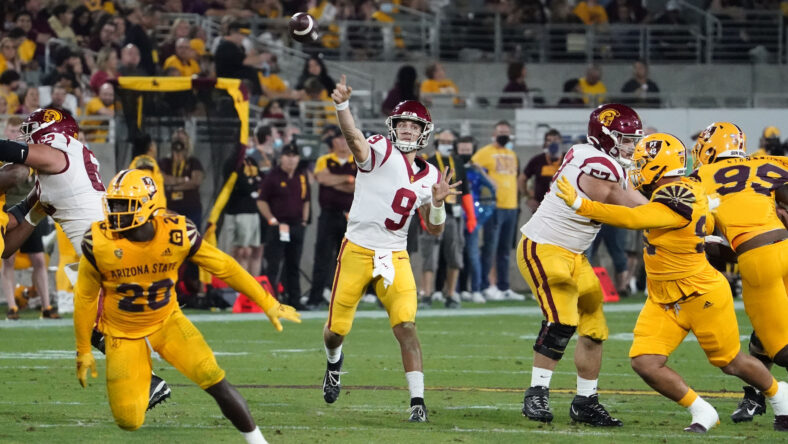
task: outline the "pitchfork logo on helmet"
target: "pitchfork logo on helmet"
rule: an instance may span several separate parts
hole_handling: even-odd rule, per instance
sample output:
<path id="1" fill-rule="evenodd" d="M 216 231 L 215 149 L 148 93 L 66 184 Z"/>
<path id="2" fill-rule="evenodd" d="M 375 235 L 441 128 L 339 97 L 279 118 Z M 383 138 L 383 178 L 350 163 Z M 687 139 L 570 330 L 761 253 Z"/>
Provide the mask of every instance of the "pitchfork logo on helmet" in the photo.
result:
<path id="1" fill-rule="evenodd" d="M 643 136 L 642 123 L 637 113 L 630 107 L 620 104 L 604 104 L 595 109 L 590 116 L 587 137 L 589 143 L 608 154 L 624 167 L 630 167 L 632 155 L 635 146 Z"/>
<path id="2" fill-rule="evenodd" d="M 733 123 L 725 122 L 715 122 L 708 126 L 705 130 L 700 133 L 692 151 L 693 156 L 696 167 L 714 162 L 718 159 L 733 157 L 746 157 L 746 137 L 742 129 Z"/>
<path id="3" fill-rule="evenodd" d="M 651 186 L 664 177 L 677 177 L 684 176 L 686 169 L 686 149 L 682 142 L 674 136 L 666 133 L 654 133 L 642 139 L 636 147 L 632 159 L 634 166 L 630 173 L 630 179 L 636 189 L 641 189 L 645 186 Z"/>
<path id="4" fill-rule="evenodd" d="M 41 108 L 32 112 L 22 124 L 20 129 L 24 138 L 27 143 L 41 143 L 44 135 L 54 133 L 61 134 L 76 138 L 79 132 L 79 127 L 76 121 L 66 112 L 52 108 Z"/>
<path id="5" fill-rule="evenodd" d="M 394 146 L 398 148 L 401 152 L 409 152 L 427 147 L 429 137 L 434 128 L 429 111 L 420 102 L 413 100 L 409 100 L 401 102 L 395 106 L 386 122 L 389 132 L 389 138 Z M 397 133 L 396 126 L 400 120 L 411 120 L 421 125 L 421 131 L 415 141 L 400 141 Z"/>
<path id="6" fill-rule="evenodd" d="M 161 194 L 154 181 L 145 171 L 137 169 L 121 170 L 111 181 L 104 198 L 104 209 L 110 231 L 117 232 L 125 231 L 143 225 L 156 211 L 165 207 Z"/>

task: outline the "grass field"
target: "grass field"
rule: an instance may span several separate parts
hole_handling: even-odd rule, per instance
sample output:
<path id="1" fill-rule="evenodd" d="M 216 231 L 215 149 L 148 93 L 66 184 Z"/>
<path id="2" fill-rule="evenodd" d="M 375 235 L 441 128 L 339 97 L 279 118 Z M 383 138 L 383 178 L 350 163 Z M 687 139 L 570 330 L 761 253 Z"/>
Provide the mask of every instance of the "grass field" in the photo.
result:
<path id="1" fill-rule="evenodd" d="M 551 404 L 556 418 L 550 426 L 530 421 L 520 415 L 523 391 L 530 382 L 531 347 L 542 316 L 534 302 L 491 304 L 454 311 L 433 309 L 420 311 L 418 327 L 424 353 L 426 398 L 431 422 L 424 424 L 407 423 L 408 395 L 398 347 L 380 311 L 362 310 L 345 345 L 344 387 L 337 404 L 325 405 L 320 389 L 325 363 L 321 334 L 326 313 L 306 313 L 302 325 L 286 324 L 284 333 L 276 333 L 264 317 L 251 315 L 188 313 L 214 350 L 229 379 L 247 399 L 262 432 L 273 443 L 530 442 L 548 443 L 575 442 L 633 443 L 707 439 L 778 441 L 788 437 L 771 430 L 771 409 L 751 423 L 734 425 L 729 418 L 738 401 L 742 382 L 712 367 L 691 335 L 670 359 L 670 364 L 717 408 L 723 423 L 704 437 L 681 432 L 691 418 L 684 409 L 652 392 L 631 369 L 627 355 L 640 301 L 629 299 L 624 303 L 609 305 L 606 310 L 612 338 L 606 344 L 600 398 L 613 414 L 624 421 L 624 428 L 602 429 L 570 424 L 568 412 L 576 381 L 571 358 L 575 340 L 553 378 Z M 100 443 L 143 442 L 189 443 L 244 442 L 207 395 L 162 360 L 154 360 L 155 371 L 169 382 L 173 390 L 172 399 L 148 413 L 144 427 L 130 434 L 115 427 L 107 402 L 103 356 L 96 352 L 100 374 L 83 390 L 75 379 L 73 334 L 70 320 L 46 321 L 27 319 L 16 322 L 0 322 L 3 344 L 0 354 L 0 378 L 3 387 L 0 402 L 0 442 Z M 751 331 L 741 306 L 738 312 L 743 339 Z M 778 370 L 778 380 L 786 375 Z"/>

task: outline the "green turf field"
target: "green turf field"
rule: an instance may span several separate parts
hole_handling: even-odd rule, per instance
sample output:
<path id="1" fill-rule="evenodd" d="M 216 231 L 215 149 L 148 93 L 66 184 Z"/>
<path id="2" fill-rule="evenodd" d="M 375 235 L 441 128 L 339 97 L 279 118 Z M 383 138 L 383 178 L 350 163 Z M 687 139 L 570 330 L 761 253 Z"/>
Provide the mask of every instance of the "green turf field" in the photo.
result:
<path id="1" fill-rule="evenodd" d="M 424 353 L 426 397 L 431 422 L 423 425 L 405 422 L 409 398 L 397 344 L 379 311 L 363 310 L 347 340 L 342 394 L 335 405 L 325 405 L 320 388 L 325 362 L 321 334 L 325 313 L 307 313 L 303 325 L 286 324 L 284 333 L 276 333 L 265 318 L 244 315 L 189 313 L 212 347 L 228 378 L 245 396 L 264 435 L 271 443 L 534 442 L 671 442 L 702 439 L 777 441 L 788 437 L 771 430 L 771 409 L 751 423 L 734 425 L 728 418 L 737 403 L 742 382 L 712 367 L 691 335 L 668 362 L 717 408 L 723 423 L 704 437 L 681 432 L 691 418 L 683 408 L 653 393 L 631 370 L 627 356 L 639 304 L 631 299 L 607 307 L 611 338 L 607 343 L 600 385 L 602 402 L 626 425 L 619 429 L 602 429 L 570 424 L 568 411 L 576 380 L 571 358 L 574 340 L 553 378 L 551 404 L 556 418 L 550 426 L 530 421 L 520 415 L 523 391 L 530 382 L 531 347 L 542 317 L 534 302 L 491 304 L 454 311 L 422 310 L 418 326 Z M 100 376 L 82 390 L 75 377 L 73 337 L 70 320 L 40 322 L 27 313 L 24 321 L 0 323 L 3 344 L 0 354 L 0 377 L 3 395 L 0 399 L 0 442 L 99 443 L 142 442 L 189 443 L 244 442 L 210 397 L 162 360 L 154 360 L 155 371 L 172 385 L 172 399 L 148 413 L 144 427 L 132 433 L 115 427 L 106 398 L 104 362 L 96 351 Z M 750 334 L 750 327 L 742 308 L 738 309 L 742 338 Z M 783 371 L 777 371 L 778 378 L 786 379 Z"/>

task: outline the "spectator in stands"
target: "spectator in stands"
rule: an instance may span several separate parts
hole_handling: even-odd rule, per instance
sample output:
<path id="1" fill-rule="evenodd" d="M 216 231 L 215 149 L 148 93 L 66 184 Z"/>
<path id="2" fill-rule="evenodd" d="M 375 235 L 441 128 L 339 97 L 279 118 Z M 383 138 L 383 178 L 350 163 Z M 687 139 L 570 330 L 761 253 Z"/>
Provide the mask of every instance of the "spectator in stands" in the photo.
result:
<path id="1" fill-rule="evenodd" d="M 164 64 L 164 69 L 175 68 L 180 76 L 190 77 L 195 76 L 200 73 L 200 68 L 196 58 L 196 53 L 192 48 L 188 38 L 178 38 L 175 48 L 175 53 L 167 58 Z"/>
<path id="2" fill-rule="evenodd" d="M 549 190 L 553 177 L 562 163 L 564 155 L 562 137 L 559 131 L 555 129 L 550 129 L 545 133 L 542 146 L 543 152 L 532 157 L 528 162 L 518 178 L 518 183 L 519 189 L 522 195 L 527 196 L 527 205 L 533 214 L 541 203 L 545 195 Z M 529 181 L 533 178 L 533 185 L 529 187 Z"/>
<path id="3" fill-rule="evenodd" d="M 317 77 L 323 87 L 327 91 L 333 91 L 336 85 L 335 81 L 328 73 L 321 56 L 313 55 L 305 63 L 300 76 L 295 87 L 296 90 L 303 90 L 307 80 L 311 77 Z"/>
<path id="4" fill-rule="evenodd" d="M 22 72 L 22 62 L 18 55 L 18 45 L 14 40 L 9 37 L 3 37 L 0 41 L 0 72 L 3 72 L 7 70 L 13 70 L 17 72 Z"/>
<path id="5" fill-rule="evenodd" d="M 62 74 L 71 77 L 73 84 L 78 84 L 73 67 L 78 63 L 82 64 L 79 60 L 79 54 L 64 46 L 60 46 L 55 50 L 53 55 L 54 69 L 53 69 L 41 77 L 41 84 L 45 86 L 52 86 Z"/>
<path id="6" fill-rule="evenodd" d="M 658 95 L 660 91 L 656 83 L 649 79 L 648 72 L 648 67 L 645 61 L 639 60 L 633 63 L 633 77 L 626 82 L 622 87 L 621 92 L 635 96 L 628 96 L 621 102 L 634 107 L 659 107 L 661 102 Z"/>
<path id="7" fill-rule="evenodd" d="M 76 97 L 68 93 L 67 87 L 62 84 L 66 82 L 59 82 L 51 88 L 50 103 L 44 106 L 48 108 L 55 108 L 66 112 L 75 117 L 78 116 L 78 105 Z"/>
<path id="8" fill-rule="evenodd" d="M 190 41 L 190 44 L 195 51 L 200 56 L 207 54 L 206 47 L 206 42 L 207 36 L 205 30 L 201 26 L 194 24 L 190 29 L 189 37 Z"/>
<path id="9" fill-rule="evenodd" d="M 425 74 L 427 78 L 424 82 L 421 83 L 420 92 L 423 99 L 426 94 L 448 94 L 455 95 L 459 94 L 459 90 L 452 80 L 448 78 L 442 64 L 436 62 L 427 66 Z M 460 98 L 455 98 L 455 104 L 461 104 Z"/>
<path id="10" fill-rule="evenodd" d="M 0 97 L 2 97 L 6 100 L 6 104 L 9 114 L 13 114 L 19 106 L 19 98 L 16 92 L 21 86 L 21 77 L 18 72 L 11 70 L 5 70 L 0 75 Z"/>
<path id="11" fill-rule="evenodd" d="M 123 16 L 111 16 L 111 21 L 115 26 L 116 31 L 112 37 L 112 46 L 117 49 L 123 47 L 125 43 L 127 30 L 127 23 Z"/>
<path id="12" fill-rule="evenodd" d="M 503 89 L 502 93 L 521 93 L 523 96 L 513 97 L 501 97 L 499 100 L 499 107 L 510 108 L 519 108 L 523 106 L 528 93 L 528 88 L 525 82 L 527 71 L 524 62 L 513 62 L 508 65 L 507 72 L 508 82 Z"/>
<path id="13" fill-rule="evenodd" d="M 549 2 L 550 7 L 549 22 L 555 24 L 581 24 L 584 22 L 573 11 L 572 6 L 568 0 L 553 0 Z"/>
<path id="14" fill-rule="evenodd" d="M 23 70 L 28 71 L 32 69 L 37 70 L 37 66 L 35 66 L 31 63 L 35 52 L 35 43 L 28 39 L 25 32 L 20 27 L 14 27 L 9 31 L 7 35 L 12 41 L 17 48 L 17 58 Z"/>
<path id="15" fill-rule="evenodd" d="M 259 82 L 264 95 L 261 98 L 260 105 L 266 107 L 272 100 L 283 99 L 291 99 L 295 97 L 294 91 L 290 89 L 285 82 L 279 75 L 280 70 L 278 63 L 278 59 L 276 55 L 267 51 L 263 51 L 260 55 L 262 62 L 261 69 L 258 73 Z"/>
<path id="16" fill-rule="evenodd" d="M 38 43 L 46 43 L 47 40 L 52 37 L 53 32 L 47 21 L 50 15 L 48 11 L 46 10 L 44 2 L 40 0 L 24 0 L 24 10 L 30 13 L 33 27 L 37 32 L 39 34 L 43 34 L 43 41 L 38 41 Z"/>
<path id="17" fill-rule="evenodd" d="M 96 59 L 97 69 L 90 78 L 90 88 L 97 93 L 102 85 L 109 81 L 115 80 L 118 76 L 118 57 L 116 52 L 112 47 L 108 46 L 101 49 L 98 54 Z"/>
<path id="18" fill-rule="evenodd" d="M 299 310 L 309 310 L 300 301 L 300 263 L 306 226 L 309 218 L 310 189 L 306 172 L 297 170 L 300 158 L 298 147 L 294 142 L 282 147 L 279 163 L 263 180 L 257 206 L 268 224 L 265 252 L 267 267 L 266 273 L 274 289 L 277 289 L 279 281 L 283 284 L 285 294 L 280 297 Z"/>
<path id="19" fill-rule="evenodd" d="M 31 14 L 24 10 L 17 13 L 14 19 L 14 24 L 25 32 L 26 38 L 24 42 L 20 45 L 19 52 L 20 57 L 24 63 L 28 63 L 35 57 L 43 56 L 44 53 L 43 48 L 49 36 L 45 34 L 39 35 L 37 31 L 33 27 Z"/>
<path id="20" fill-rule="evenodd" d="M 51 15 L 48 20 L 49 27 L 54 31 L 55 37 L 66 42 L 71 45 L 77 45 L 78 43 L 76 35 L 71 27 L 71 23 L 73 18 L 73 13 L 71 12 L 66 4 L 57 4 L 51 11 Z"/>
<path id="21" fill-rule="evenodd" d="M 583 102 L 587 105 L 595 106 L 598 104 L 605 102 L 605 95 L 607 91 L 606 87 L 601 80 L 602 76 L 601 68 L 597 65 L 593 64 L 587 68 L 585 76 L 578 79 L 578 87 L 583 96 Z"/>
<path id="22" fill-rule="evenodd" d="M 120 65 L 118 68 L 118 76 L 142 76 L 146 74 L 139 65 L 140 63 L 140 53 L 137 47 L 133 44 L 130 43 L 125 45 L 121 51 Z"/>
<path id="23" fill-rule="evenodd" d="M 348 145 L 339 128 L 335 124 L 323 128 L 323 141 L 329 148 L 329 153 L 318 158 L 314 170 L 314 176 L 320 186 L 318 199 L 321 211 L 318 220 L 312 275 L 312 286 L 307 304 L 313 308 L 321 308 L 327 306 L 324 294 L 331 285 L 337 258 L 344 234 L 347 228 L 347 218 L 353 199 L 357 169 Z"/>
<path id="24" fill-rule="evenodd" d="M 183 132 L 179 131 L 174 134 L 171 144 L 171 156 L 162 160 L 160 164 L 164 179 L 168 208 L 191 219 L 200 230 L 202 226 L 202 208 L 199 189 L 204 177 L 204 170 L 199 160 L 190 154 L 190 148 L 188 144 L 188 136 Z"/>
<path id="25" fill-rule="evenodd" d="M 286 117 L 285 118 L 284 108 L 282 107 L 282 103 L 278 100 L 271 100 L 265 107 L 262 112 L 262 118 L 273 122 L 275 126 L 284 126 Z"/>
<path id="26" fill-rule="evenodd" d="M 101 85 L 97 96 L 93 97 L 85 106 L 85 116 L 97 115 L 112 118 L 115 114 L 115 108 L 114 87 L 112 83 L 107 82 Z M 101 129 L 90 130 L 88 134 L 91 136 L 89 140 L 99 143 L 106 143 L 107 139 L 108 129 L 104 129 L 110 125 L 107 121 L 92 121 L 86 119 L 83 123 L 83 127 L 101 126 Z"/>
<path id="27" fill-rule="evenodd" d="M 265 174 L 271 170 L 276 164 L 276 156 L 284 144 L 278 128 L 270 123 L 259 124 L 255 131 L 255 151 L 248 155 L 256 161 L 261 172 Z"/>
<path id="28" fill-rule="evenodd" d="M 106 47 L 116 47 L 115 43 L 115 39 L 119 32 L 115 23 L 112 21 L 110 16 L 104 16 L 103 20 L 97 24 L 90 38 L 89 45 L 90 49 L 97 52 Z"/>
<path id="29" fill-rule="evenodd" d="M 279 0 L 252 0 L 251 5 L 252 11 L 256 13 L 258 17 L 273 19 L 283 17 L 282 5 Z M 316 19 L 320 19 L 316 14 L 312 14 Z M 323 10 L 327 9 L 327 6 L 323 6 Z M 329 5 L 331 3 L 325 2 Z"/>
<path id="30" fill-rule="evenodd" d="M 89 10 L 84 4 L 74 8 L 71 26 L 77 38 L 81 45 L 89 43 L 91 38 L 91 30 L 93 26 L 93 21 Z"/>
<path id="31" fill-rule="evenodd" d="M 606 7 L 606 12 L 610 22 L 611 23 L 633 24 L 642 22 L 646 16 L 647 12 L 639 1 L 627 0 L 611 0 Z"/>
<path id="32" fill-rule="evenodd" d="M 176 49 L 177 41 L 182 38 L 189 38 L 189 34 L 191 30 L 191 27 L 185 19 L 179 18 L 174 20 L 170 28 L 170 32 L 167 39 L 158 47 L 159 59 L 165 61 L 169 59 L 169 57 L 176 54 Z"/>
<path id="33" fill-rule="evenodd" d="M 40 107 L 40 96 L 39 92 L 38 87 L 31 86 L 26 89 L 23 96 L 21 105 L 16 109 L 15 114 L 21 114 L 26 115 L 31 113 Z"/>
<path id="34" fill-rule="evenodd" d="M 517 180 L 519 168 L 519 162 L 516 154 L 513 150 L 514 145 L 511 125 L 506 121 L 500 121 L 494 126 L 493 143 L 482 148 L 474 154 L 471 160 L 477 166 L 485 170 L 494 183 L 496 190 L 496 207 L 494 215 L 484 224 L 484 237 L 481 257 L 482 267 L 482 285 L 484 295 L 487 300 L 524 300 L 523 296 L 517 294 L 509 288 L 509 260 L 517 229 L 518 197 Z M 497 277 L 497 286 L 490 285 L 490 274 L 494 264 Z"/>
<path id="35" fill-rule="evenodd" d="M 244 269 L 254 276 L 258 276 L 261 271 L 261 257 L 253 254 L 260 248 L 260 220 L 257 205 L 262 179 L 257 163 L 252 157 L 246 156 L 239 167 L 235 156 L 230 156 L 224 166 L 224 177 L 226 181 L 234 170 L 238 176 L 223 213 L 223 221 L 221 233 L 219 237 L 224 250 L 233 256 Z"/>
<path id="36" fill-rule="evenodd" d="M 154 60 L 155 45 L 148 32 L 153 32 L 159 20 L 159 14 L 157 9 L 152 4 L 144 7 L 138 5 L 132 9 L 131 13 L 126 18 L 128 24 L 124 44 L 132 43 L 139 49 L 140 55 L 140 66 L 147 75 L 154 75 L 156 71 L 156 66 Z"/>
<path id="37" fill-rule="evenodd" d="M 218 45 L 214 54 L 214 58 L 216 73 L 217 77 L 225 77 L 241 79 L 246 81 L 253 95 L 259 95 L 261 92 L 259 80 L 256 68 L 252 66 L 255 58 L 247 56 L 242 43 L 249 30 L 245 25 L 239 22 L 233 20 L 228 26 L 225 34 Z"/>
<path id="38" fill-rule="evenodd" d="M 313 77 L 305 81 L 303 101 L 308 103 L 302 103 L 303 110 L 302 117 L 306 122 L 307 127 L 317 128 L 321 128 L 327 123 L 336 123 L 336 114 L 334 105 L 323 86 L 317 77 Z"/>
<path id="39" fill-rule="evenodd" d="M 570 79 L 565 81 L 562 88 L 564 94 L 559 101 L 557 105 L 559 107 L 582 107 L 585 105 L 581 96 L 580 95 L 579 79 Z"/>
<path id="40" fill-rule="evenodd" d="M 388 116 L 396 105 L 407 100 L 419 100 L 419 87 L 417 79 L 417 70 L 411 65 L 404 65 L 398 70 L 394 86 L 389 90 L 387 95 L 381 105 L 381 111 L 384 116 Z"/>
<path id="41" fill-rule="evenodd" d="M 652 50 L 659 56 L 669 56 L 673 59 L 681 59 L 681 54 L 687 54 L 694 58 L 693 50 L 695 43 L 695 39 L 690 31 L 682 29 L 672 29 L 668 30 L 656 30 L 652 32 Z M 655 24 L 676 26 L 683 27 L 689 24 L 682 14 L 678 2 L 674 0 L 669 0 L 665 5 L 665 9 L 654 18 L 653 23 Z"/>
<path id="42" fill-rule="evenodd" d="M 600 4 L 598 0 L 581 0 L 576 5 L 573 12 L 576 15 L 587 25 L 595 25 L 608 23 L 608 16 L 604 7 Z"/>

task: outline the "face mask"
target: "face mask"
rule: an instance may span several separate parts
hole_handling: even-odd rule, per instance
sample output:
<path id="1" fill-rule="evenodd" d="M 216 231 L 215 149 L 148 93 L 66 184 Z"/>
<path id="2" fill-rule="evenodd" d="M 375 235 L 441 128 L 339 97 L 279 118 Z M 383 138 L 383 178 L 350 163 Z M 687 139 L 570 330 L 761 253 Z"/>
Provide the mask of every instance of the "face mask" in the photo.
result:
<path id="1" fill-rule="evenodd" d="M 445 156 L 449 156 L 451 153 L 453 146 L 452 144 L 439 144 L 438 143 L 437 148 L 441 155 Z"/>
<path id="2" fill-rule="evenodd" d="M 500 146 L 507 146 L 510 141 L 510 136 L 508 135 L 497 135 L 495 139 L 496 143 Z"/>
<path id="3" fill-rule="evenodd" d="M 510 150 L 512 150 L 514 149 L 514 145 L 513 142 L 510 141 L 504 145 L 504 147 Z"/>
<path id="4" fill-rule="evenodd" d="M 560 150 L 560 144 L 556 142 L 554 142 L 547 146 L 547 151 L 551 158 L 557 158 Z"/>
<path id="5" fill-rule="evenodd" d="M 249 156 L 253 154 L 256 150 L 256 148 L 252 147 L 250 147 L 246 149 L 246 155 Z"/>
<path id="6" fill-rule="evenodd" d="M 462 154 L 464 155 L 459 155 L 460 158 L 464 164 L 466 164 L 470 162 L 472 155 L 468 154 Z"/>
<path id="7" fill-rule="evenodd" d="M 282 147 L 283 145 L 283 140 L 280 138 L 276 139 L 274 141 L 273 147 L 276 149 L 278 149 Z"/>
<path id="8" fill-rule="evenodd" d="M 269 64 L 267 63 L 263 63 L 261 69 L 264 77 L 268 77 L 269 76 L 271 72 L 271 68 Z"/>

